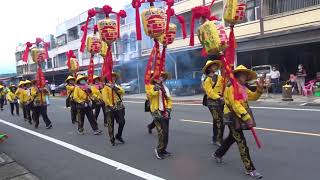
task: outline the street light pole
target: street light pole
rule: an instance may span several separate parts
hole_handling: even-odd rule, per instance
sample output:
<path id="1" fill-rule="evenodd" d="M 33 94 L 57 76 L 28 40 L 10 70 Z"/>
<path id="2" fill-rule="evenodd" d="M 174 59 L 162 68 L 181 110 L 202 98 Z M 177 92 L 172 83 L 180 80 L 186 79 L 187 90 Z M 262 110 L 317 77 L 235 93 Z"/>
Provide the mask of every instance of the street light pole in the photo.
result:
<path id="1" fill-rule="evenodd" d="M 263 12 L 264 14 L 263 7 L 263 0 L 260 0 L 260 22 L 259 20 L 260 24 L 260 34 L 263 35 L 264 35 L 264 17 Z"/>

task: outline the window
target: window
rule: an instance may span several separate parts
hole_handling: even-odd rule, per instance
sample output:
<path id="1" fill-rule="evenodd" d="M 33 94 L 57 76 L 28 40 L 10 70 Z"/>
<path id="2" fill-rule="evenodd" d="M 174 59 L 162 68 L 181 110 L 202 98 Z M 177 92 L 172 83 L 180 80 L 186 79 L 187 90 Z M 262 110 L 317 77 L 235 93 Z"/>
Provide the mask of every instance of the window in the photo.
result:
<path id="1" fill-rule="evenodd" d="M 57 61 L 58 61 L 57 65 L 58 63 L 58 67 L 62 67 L 66 65 L 66 59 L 67 61 L 66 53 L 60 53 L 62 54 L 58 54 Z"/>
<path id="2" fill-rule="evenodd" d="M 47 61 L 47 68 L 50 69 L 52 68 L 52 58 L 49 58 Z"/>
<path id="3" fill-rule="evenodd" d="M 17 52 L 15 53 L 16 61 L 18 61 L 22 59 L 22 56 L 23 52 Z"/>
<path id="4" fill-rule="evenodd" d="M 87 50 L 86 48 L 82 54 L 82 59 L 84 60 L 85 59 L 89 59 L 90 58 L 90 54 Z"/>
<path id="5" fill-rule="evenodd" d="M 73 41 L 79 39 L 78 29 L 77 25 L 76 27 L 74 27 L 70 29 L 66 32 L 68 32 L 68 42 Z"/>
<path id="6" fill-rule="evenodd" d="M 271 15 L 286 12 L 295 10 L 300 9 L 306 8 L 311 6 L 315 6 L 320 4 L 320 0 L 264 0 L 263 7 L 264 15 Z"/>
<path id="7" fill-rule="evenodd" d="M 122 43 L 123 53 L 127 53 L 128 51 L 129 38 L 127 34 L 126 34 L 120 39 L 122 39 Z"/>

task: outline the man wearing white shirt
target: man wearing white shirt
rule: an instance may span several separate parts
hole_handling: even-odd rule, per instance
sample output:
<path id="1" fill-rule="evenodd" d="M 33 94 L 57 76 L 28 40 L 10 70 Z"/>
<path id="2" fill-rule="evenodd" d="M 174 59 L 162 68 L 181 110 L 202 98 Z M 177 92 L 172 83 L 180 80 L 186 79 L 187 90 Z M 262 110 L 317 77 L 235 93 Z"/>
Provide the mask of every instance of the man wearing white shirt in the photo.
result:
<path id="1" fill-rule="evenodd" d="M 279 85 L 280 79 L 280 72 L 275 68 L 277 67 L 273 67 L 270 73 L 271 80 L 272 86 L 272 92 L 275 93 L 280 93 Z"/>

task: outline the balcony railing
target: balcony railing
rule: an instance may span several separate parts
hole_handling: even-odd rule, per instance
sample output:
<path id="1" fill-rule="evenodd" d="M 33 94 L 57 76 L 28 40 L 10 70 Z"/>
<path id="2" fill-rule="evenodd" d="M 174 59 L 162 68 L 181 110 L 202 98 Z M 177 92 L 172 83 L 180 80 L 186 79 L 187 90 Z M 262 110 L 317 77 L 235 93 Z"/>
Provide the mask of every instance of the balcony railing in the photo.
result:
<path id="1" fill-rule="evenodd" d="M 305 8 L 313 6 L 318 5 L 320 4 L 320 0 L 264 0 L 263 3 L 264 8 L 263 11 L 263 15 L 265 16 L 282 13 L 291 11 Z"/>

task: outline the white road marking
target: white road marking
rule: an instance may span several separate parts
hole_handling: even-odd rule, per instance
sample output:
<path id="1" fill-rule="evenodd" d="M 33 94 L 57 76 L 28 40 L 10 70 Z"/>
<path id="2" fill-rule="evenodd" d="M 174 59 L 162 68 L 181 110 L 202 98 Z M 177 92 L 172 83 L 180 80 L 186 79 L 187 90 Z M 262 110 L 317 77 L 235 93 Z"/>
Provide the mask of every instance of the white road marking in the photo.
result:
<path id="1" fill-rule="evenodd" d="M 35 136 L 53 143 L 63 147 L 80 154 L 109 165 L 115 167 L 117 170 L 120 169 L 124 171 L 144 179 L 151 180 L 166 180 L 164 179 L 148 173 L 129 166 L 116 161 L 112 160 L 100 155 L 91 152 L 73 145 L 54 138 L 47 136 L 31 130 L 22 127 L 6 121 L 0 119 L 0 123 L 2 123 L 22 131 Z"/>
<path id="2" fill-rule="evenodd" d="M 251 106 L 252 109 L 258 109 L 275 110 L 280 110 L 297 111 L 303 111 L 316 112 L 320 112 L 320 109 L 309 109 L 293 108 L 289 108 L 283 107 L 285 108 L 277 107 L 269 107 L 255 106 Z M 174 105 L 191 106 L 204 106 L 201 104 L 184 103 L 173 103 Z M 123 101 L 129 103 L 143 104 L 145 102 L 139 101 Z"/>
<path id="3" fill-rule="evenodd" d="M 280 132 L 284 133 L 293 134 L 303 135 L 312 136 L 320 137 L 320 134 L 313 133 L 303 132 L 293 131 L 285 130 L 277 129 L 265 128 L 255 127 L 255 129 L 266 131 L 276 132 Z M 212 124 L 212 122 L 198 121 L 192 120 L 180 119 L 180 121 L 185 122 L 189 122 L 203 124 Z"/>

